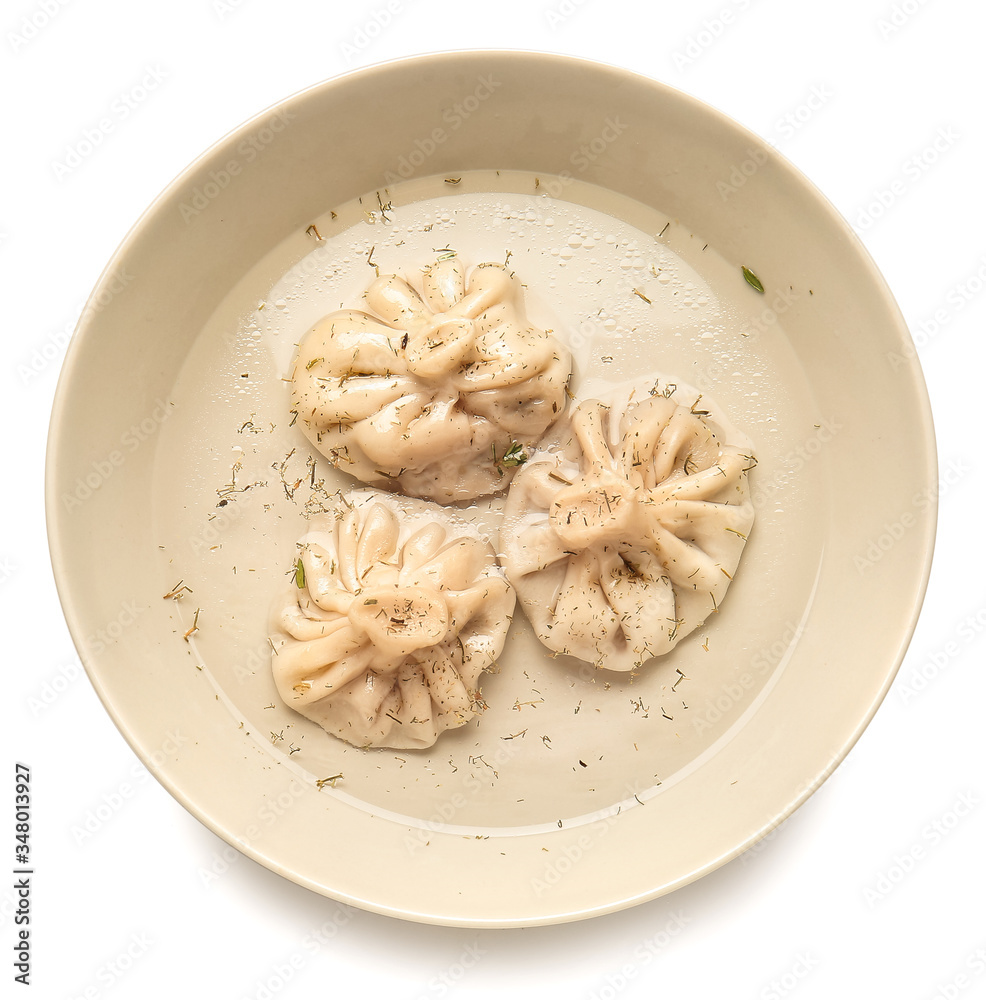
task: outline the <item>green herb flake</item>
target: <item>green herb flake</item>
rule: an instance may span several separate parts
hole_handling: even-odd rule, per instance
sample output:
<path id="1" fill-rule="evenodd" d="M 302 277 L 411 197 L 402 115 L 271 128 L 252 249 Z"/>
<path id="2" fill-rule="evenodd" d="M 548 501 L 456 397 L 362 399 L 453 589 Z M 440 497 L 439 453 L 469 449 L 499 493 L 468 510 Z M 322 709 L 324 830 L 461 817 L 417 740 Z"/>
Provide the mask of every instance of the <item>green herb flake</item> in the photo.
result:
<path id="1" fill-rule="evenodd" d="M 299 589 L 303 589 L 305 586 L 305 573 L 302 559 L 299 557 L 296 564 L 294 578 L 295 576 L 295 583 Z"/>
<path id="2" fill-rule="evenodd" d="M 497 464 L 502 467 L 519 467 L 528 461 L 528 456 L 519 442 L 512 442 Z"/>
<path id="3" fill-rule="evenodd" d="M 761 294 L 764 294 L 765 289 L 762 283 L 758 277 L 754 272 L 744 265 L 741 268 L 743 275 L 748 284 Z"/>

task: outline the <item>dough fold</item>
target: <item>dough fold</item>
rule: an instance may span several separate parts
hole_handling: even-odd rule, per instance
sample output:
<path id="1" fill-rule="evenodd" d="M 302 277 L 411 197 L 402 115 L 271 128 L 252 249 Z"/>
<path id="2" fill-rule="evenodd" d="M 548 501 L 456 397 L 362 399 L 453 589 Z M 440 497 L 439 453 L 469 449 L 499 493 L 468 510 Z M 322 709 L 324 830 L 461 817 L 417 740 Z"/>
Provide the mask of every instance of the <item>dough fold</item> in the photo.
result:
<path id="1" fill-rule="evenodd" d="M 537 634 L 546 647 L 615 671 L 632 671 L 653 657 L 663 655 L 718 610 L 736 570 L 755 518 L 747 477 L 756 463 L 751 442 L 731 425 L 718 407 L 692 387 L 659 381 L 654 387 L 626 386 L 602 398 L 583 401 L 554 426 L 510 484 L 501 534 L 504 567 Z"/>
<path id="2" fill-rule="evenodd" d="M 360 747 L 424 748 L 433 745 L 443 731 L 464 725 L 476 715 L 482 673 L 493 666 L 503 646 L 516 599 L 488 541 L 469 525 L 435 503 L 356 490 L 340 500 L 339 512 L 315 516 L 298 544 L 299 555 L 290 586 L 274 606 L 271 617 L 272 671 L 278 691 L 285 703 L 343 740 Z"/>
<path id="3" fill-rule="evenodd" d="M 292 403 L 300 428 L 316 448 L 337 467 L 367 484 L 445 503 L 486 495 L 503 489 L 530 448 L 564 409 L 572 367 L 569 353 L 551 333 L 531 326 L 524 316 L 522 283 L 501 264 L 481 263 L 468 274 L 457 256 L 438 260 L 425 271 L 419 290 L 399 275 L 379 276 L 365 292 L 366 311 L 346 309 L 325 316 L 302 338 L 292 376 Z"/>

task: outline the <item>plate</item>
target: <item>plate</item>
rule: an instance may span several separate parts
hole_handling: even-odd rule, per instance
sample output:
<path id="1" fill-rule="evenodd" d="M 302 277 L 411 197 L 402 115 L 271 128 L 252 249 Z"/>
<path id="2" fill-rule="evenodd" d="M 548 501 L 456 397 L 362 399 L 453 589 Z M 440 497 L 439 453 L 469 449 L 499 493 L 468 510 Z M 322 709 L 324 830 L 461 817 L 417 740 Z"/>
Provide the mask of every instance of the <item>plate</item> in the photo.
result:
<path id="1" fill-rule="evenodd" d="M 51 418 L 46 489 L 52 564 L 69 628 L 102 702 L 141 760 L 190 812 L 234 847 L 298 884 L 356 906 L 407 919 L 463 926 L 525 926 L 579 919 L 629 906 L 691 882 L 743 852 L 794 811 L 840 763 L 879 706 L 901 661 L 918 615 L 931 564 L 937 491 L 933 428 L 921 373 L 894 298 L 851 229 L 810 183 L 768 145 L 717 112 L 668 87 L 613 67 L 532 52 L 463 52 L 414 57 L 335 78 L 262 113 L 216 144 L 164 191 L 125 239 L 94 290 L 66 357 Z M 288 418 L 286 385 L 294 343 L 316 317 L 354 301 L 378 268 L 410 274 L 452 248 L 470 263 L 505 261 L 522 278 L 531 321 L 556 330 L 574 351 L 573 393 L 580 399 L 631 380 L 676 376 L 714 398 L 755 443 L 759 463 L 750 478 L 758 519 L 727 600 L 701 629 L 632 677 L 545 654 L 519 612 L 497 670 L 483 683 L 484 715 L 425 751 L 359 750 L 329 736 L 279 703 L 271 680 L 266 614 L 290 567 L 306 515 L 353 482 L 315 457 Z M 463 513 L 495 535 L 503 495 L 468 505 Z"/>

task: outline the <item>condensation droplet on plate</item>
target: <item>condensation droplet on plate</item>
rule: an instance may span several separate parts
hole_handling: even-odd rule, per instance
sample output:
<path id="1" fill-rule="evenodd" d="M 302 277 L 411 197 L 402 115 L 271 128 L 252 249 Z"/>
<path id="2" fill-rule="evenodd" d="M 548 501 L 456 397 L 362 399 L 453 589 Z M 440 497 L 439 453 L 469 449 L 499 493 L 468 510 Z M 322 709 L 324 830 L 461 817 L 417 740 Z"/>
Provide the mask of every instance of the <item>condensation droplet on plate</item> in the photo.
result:
<path id="1" fill-rule="evenodd" d="M 571 234 L 568 239 L 568 244 L 570 247 L 577 248 L 581 246 L 583 242 L 582 237 L 577 234 Z"/>

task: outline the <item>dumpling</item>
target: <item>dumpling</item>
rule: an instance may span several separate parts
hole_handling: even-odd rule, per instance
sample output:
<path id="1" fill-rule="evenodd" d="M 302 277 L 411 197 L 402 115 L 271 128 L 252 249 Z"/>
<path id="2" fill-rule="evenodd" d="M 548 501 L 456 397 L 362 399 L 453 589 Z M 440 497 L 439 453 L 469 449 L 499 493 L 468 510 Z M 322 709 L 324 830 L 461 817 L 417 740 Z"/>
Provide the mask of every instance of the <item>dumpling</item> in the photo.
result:
<path id="1" fill-rule="evenodd" d="M 441 732 L 467 724 L 476 711 L 481 673 L 493 665 L 503 646 L 516 598 L 498 563 L 492 546 L 474 528 L 433 503 L 356 490 L 341 500 L 339 512 L 315 516 L 298 545 L 300 553 L 289 591 L 276 604 L 272 614 L 273 676 L 283 702 L 340 738 L 360 747 L 424 748 L 433 745 Z"/>
<path id="2" fill-rule="evenodd" d="M 554 336 L 525 322 L 521 282 L 501 264 L 479 264 L 467 278 L 459 257 L 443 258 L 424 271 L 421 293 L 396 274 L 378 277 L 364 295 L 369 312 L 345 310 L 329 314 L 314 325 L 301 342 L 293 375 L 293 405 L 298 425 L 316 448 L 340 469 L 369 484 L 445 503 L 493 493 L 503 489 L 531 446 L 564 409 L 571 356 Z"/>
<path id="3" fill-rule="evenodd" d="M 747 479 L 755 461 L 751 445 L 697 390 L 668 383 L 663 392 L 631 387 L 616 391 L 604 400 L 583 401 L 557 424 L 513 480 L 506 501 L 501 540 L 505 569 L 539 638 L 549 648 L 615 671 L 631 671 L 650 658 L 665 654 L 720 607 L 755 519 Z"/>

